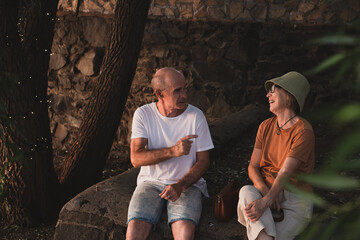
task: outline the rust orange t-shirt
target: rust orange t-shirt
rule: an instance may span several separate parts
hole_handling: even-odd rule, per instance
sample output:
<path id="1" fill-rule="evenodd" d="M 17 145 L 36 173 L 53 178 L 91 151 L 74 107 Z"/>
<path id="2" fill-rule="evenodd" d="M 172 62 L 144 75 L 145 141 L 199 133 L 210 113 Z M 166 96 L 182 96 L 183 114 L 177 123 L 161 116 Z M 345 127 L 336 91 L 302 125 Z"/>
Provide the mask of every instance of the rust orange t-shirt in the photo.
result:
<path id="1" fill-rule="evenodd" d="M 314 147 L 315 143 L 315 139 L 312 127 L 308 121 L 301 117 L 300 118 L 295 125 L 287 129 L 281 129 L 280 135 L 277 135 L 276 131 L 278 130 L 277 121 L 277 117 L 275 116 L 266 120 L 261 123 L 258 130 L 254 147 L 262 150 L 260 164 L 260 170 L 268 186 L 272 185 L 279 171 L 283 165 L 287 157 L 293 157 L 301 162 L 296 172 L 294 173 L 310 173 L 314 170 L 315 154 Z M 300 187 L 311 191 L 311 187 L 305 184 L 296 183 L 295 179 L 291 178 L 294 183 Z"/>

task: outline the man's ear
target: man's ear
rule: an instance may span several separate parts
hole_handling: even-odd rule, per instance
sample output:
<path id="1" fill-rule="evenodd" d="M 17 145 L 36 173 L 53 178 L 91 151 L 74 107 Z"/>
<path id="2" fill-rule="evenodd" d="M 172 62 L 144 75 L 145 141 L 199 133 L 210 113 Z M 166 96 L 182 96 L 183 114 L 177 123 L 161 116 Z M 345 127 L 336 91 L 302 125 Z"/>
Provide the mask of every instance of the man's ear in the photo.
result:
<path id="1" fill-rule="evenodd" d="M 161 92 L 161 90 L 157 90 L 156 89 L 155 94 L 158 98 L 162 98 L 163 96 Z"/>

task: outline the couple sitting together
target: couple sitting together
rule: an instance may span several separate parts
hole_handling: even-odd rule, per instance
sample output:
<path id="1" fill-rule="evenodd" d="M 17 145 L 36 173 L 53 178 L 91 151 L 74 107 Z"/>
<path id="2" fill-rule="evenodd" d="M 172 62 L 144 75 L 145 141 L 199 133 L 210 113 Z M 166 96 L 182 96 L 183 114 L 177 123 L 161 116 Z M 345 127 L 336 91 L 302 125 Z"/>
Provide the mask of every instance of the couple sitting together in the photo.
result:
<path id="1" fill-rule="evenodd" d="M 186 80 L 183 74 L 172 68 L 162 68 L 155 73 L 151 84 L 158 101 L 142 106 L 135 111 L 132 125 L 131 148 L 131 161 L 134 167 L 141 167 L 137 180 L 137 186 L 129 203 L 126 239 L 146 239 L 154 229 L 165 206 L 167 210 L 168 220 L 174 239 L 194 239 L 195 229 L 201 216 L 203 195 L 208 197 L 206 182 L 202 177 L 210 165 L 209 150 L 214 147 L 205 116 L 199 109 L 187 103 L 187 97 L 185 87 Z M 237 210 L 239 222 L 246 227 L 248 239 L 294 239 L 304 228 L 311 218 L 312 203 L 298 197 L 283 186 L 283 182 L 288 179 L 300 187 L 311 191 L 311 187 L 298 183 L 291 175 L 295 173 L 311 173 L 314 167 L 314 134 L 311 125 L 300 115 L 307 95 L 310 90 L 310 85 L 304 76 L 296 72 L 290 72 L 282 76 L 266 81 L 265 88 L 270 110 L 274 116 L 262 122 L 258 129 L 254 147 L 248 169 L 248 173 L 253 185 L 243 186 L 240 191 Z M 285 215 L 283 221 L 274 221 L 273 214 L 280 211 Z"/>

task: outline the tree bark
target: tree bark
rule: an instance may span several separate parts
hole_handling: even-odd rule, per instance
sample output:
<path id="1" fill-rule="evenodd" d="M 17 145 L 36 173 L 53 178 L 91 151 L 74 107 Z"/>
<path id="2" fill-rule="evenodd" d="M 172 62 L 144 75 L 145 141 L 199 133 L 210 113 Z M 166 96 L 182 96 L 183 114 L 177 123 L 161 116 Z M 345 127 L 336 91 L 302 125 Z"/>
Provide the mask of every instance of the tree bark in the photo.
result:
<path id="1" fill-rule="evenodd" d="M 150 0 L 118 0 L 115 10 L 115 20 L 113 26 L 112 34 L 107 47 L 107 52 L 102 65 L 97 85 L 93 92 L 84 114 L 82 123 L 80 127 L 75 141 L 62 167 L 60 178 L 60 182 L 65 188 L 69 195 L 73 195 L 79 192 L 100 180 L 102 176 L 102 171 L 114 139 L 115 134 L 119 124 L 136 68 L 142 40 L 148 9 L 150 4 Z"/>
<path id="2" fill-rule="evenodd" d="M 3 201 L 0 205 L 0 212 L 9 224 L 30 225 L 51 221 L 56 219 L 59 208 L 59 197 L 55 195 L 59 186 L 53 166 L 53 161 L 50 127 L 48 113 L 47 90 L 47 75 L 50 49 L 52 42 L 54 25 L 58 1 L 48 1 L 44 0 L 32 1 L 28 4 L 24 1 L 14 1 L 0 0 L 0 73 L 1 81 L 11 85 L 13 89 L 8 86 L 0 96 L 1 104 L 10 120 L 3 115 L 0 123 L 2 130 L 0 145 L 1 152 L 0 157 L 1 169 L 5 171 L 0 174 L 3 185 Z"/>

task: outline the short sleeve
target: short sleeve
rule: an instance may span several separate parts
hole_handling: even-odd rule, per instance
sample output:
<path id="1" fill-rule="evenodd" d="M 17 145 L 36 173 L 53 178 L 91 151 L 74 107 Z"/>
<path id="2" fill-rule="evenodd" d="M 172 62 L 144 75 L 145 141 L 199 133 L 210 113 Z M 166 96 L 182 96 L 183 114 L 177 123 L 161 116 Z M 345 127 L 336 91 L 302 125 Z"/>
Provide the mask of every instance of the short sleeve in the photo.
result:
<path id="1" fill-rule="evenodd" d="M 288 157 L 292 157 L 297 159 L 301 161 L 301 162 L 305 162 L 310 158 L 310 154 L 312 154 L 312 149 L 314 149 L 315 141 L 315 137 L 313 131 L 308 129 L 299 132 L 293 139 L 289 152 Z"/>
<path id="2" fill-rule="evenodd" d="M 201 113 L 200 116 L 199 122 L 196 128 L 196 135 L 198 135 L 198 137 L 196 140 L 196 151 L 199 152 L 209 150 L 213 148 L 215 148 L 214 147 L 209 129 L 205 116 Z"/>
<path id="3" fill-rule="evenodd" d="M 259 127 L 257 133 L 255 141 L 254 148 L 261 149 L 262 149 L 263 145 L 264 137 L 264 122 L 262 122 Z"/>
<path id="4" fill-rule="evenodd" d="M 131 139 L 138 138 L 148 138 L 148 135 L 145 126 L 145 116 L 143 111 L 139 108 L 135 111 L 133 118 L 132 125 L 132 132 Z"/>

